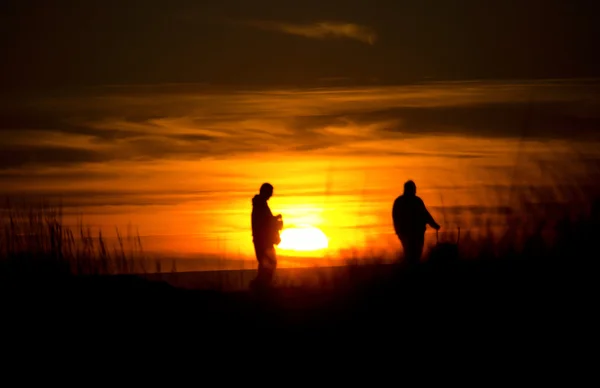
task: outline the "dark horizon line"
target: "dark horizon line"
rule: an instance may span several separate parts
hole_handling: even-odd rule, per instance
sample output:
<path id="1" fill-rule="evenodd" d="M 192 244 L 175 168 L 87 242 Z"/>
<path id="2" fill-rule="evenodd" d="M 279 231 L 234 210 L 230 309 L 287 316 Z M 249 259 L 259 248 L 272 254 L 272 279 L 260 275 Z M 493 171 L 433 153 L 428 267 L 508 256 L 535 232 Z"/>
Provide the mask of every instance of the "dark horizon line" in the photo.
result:
<path id="1" fill-rule="evenodd" d="M 194 81 L 188 82 L 159 82 L 153 83 L 143 82 L 121 83 L 99 83 L 28 86 L 18 85 L 11 87 L 4 84 L 0 91 L 0 95 L 12 98 L 19 94 L 51 93 L 55 95 L 65 93 L 81 92 L 106 89 L 147 88 L 179 88 L 183 87 L 194 88 L 203 88 L 210 91 L 227 91 L 231 90 L 244 91 L 287 89 L 331 89 L 349 87 L 366 87 L 370 86 L 387 87 L 451 83 L 475 83 L 479 82 L 496 83 L 529 83 L 533 84 L 543 81 L 555 83 L 563 83 L 573 81 L 592 84 L 600 83 L 600 75 L 596 76 L 548 77 L 495 77 L 491 76 L 483 77 L 419 77 L 403 80 L 384 80 L 358 79 L 349 77 L 345 80 L 330 82 L 319 80 L 282 83 L 274 81 L 240 82 L 231 81 L 227 82 Z"/>

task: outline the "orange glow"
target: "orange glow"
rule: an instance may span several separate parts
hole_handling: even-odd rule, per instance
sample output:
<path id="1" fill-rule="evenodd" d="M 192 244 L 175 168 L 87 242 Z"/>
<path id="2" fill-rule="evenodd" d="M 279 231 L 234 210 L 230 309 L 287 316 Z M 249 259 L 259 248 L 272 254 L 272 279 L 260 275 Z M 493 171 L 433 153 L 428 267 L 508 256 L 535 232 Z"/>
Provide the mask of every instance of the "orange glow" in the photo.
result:
<path id="1" fill-rule="evenodd" d="M 114 201 L 118 205 L 106 206 L 93 196 L 77 198 L 84 223 L 102 228 L 106 236 L 114 235 L 114 226 L 125 232 L 129 224 L 144 237 L 144 250 L 216 255 L 229 258 L 247 257 L 250 265 L 255 265 L 250 225 L 251 199 L 263 181 L 270 181 L 275 187 L 274 196 L 268 201 L 273 213 L 283 215 L 286 227 L 277 250 L 279 255 L 308 258 L 337 257 L 340 250 L 399 249 L 399 243 L 393 231 L 390 212 L 393 201 L 401 193 L 404 180 L 415 179 L 419 194 L 444 230 L 467 229 L 472 227 L 468 214 L 451 212 L 453 207 L 488 206 L 503 206 L 509 202 L 508 192 L 496 193 L 492 185 L 525 184 L 553 184 L 551 177 L 543 176 L 537 166 L 524 157 L 520 163 L 523 171 L 515 175 L 510 172 L 516 160 L 519 140 L 498 139 L 493 142 L 487 139 L 437 135 L 410 139 L 357 142 L 322 152 L 302 155 L 283 152 L 277 155 L 245 156 L 234 155 L 224 160 L 176 161 L 153 164 L 113 163 L 103 169 L 118 169 L 129 173 L 104 180 L 77 182 L 59 182 L 61 190 L 81 188 L 100 191 L 105 187 L 115 188 Z M 548 142 L 525 141 L 525 154 L 533 156 L 561 152 L 568 156 L 568 146 L 558 141 Z M 326 235 L 327 246 L 319 236 L 318 243 L 301 244 L 316 232 L 294 231 L 302 225 L 309 225 Z M 450 154 L 471 155 L 474 150 L 483 150 L 477 158 L 454 157 Z M 77 218 L 68 215 L 67 222 L 74 225 Z M 428 241 L 435 241 L 435 235 L 427 231 Z M 394 149 L 398 154 L 387 154 Z"/>
<path id="2" fill-rule="evenodd" d="M 598 143 L 560 139 L 515 136 L 516 129 L 503 136 L 488 137 L 478 120 L 447 124 L 444 111 L 456 108 L 461 111 L 484 104 L 518 103 L 530 86 L 518 84 L 434 84 L 429 85 L 340 89 L 263 91 L 232 93 L 121 93 L 102 100 L 81 98 L 40 102 L 39 106 L 74 120 L 71 124 L 89 128 L 90 134 L 66 131 L 38 131 L 34 135 L 14 132 L 12 141 L 20 147 L 46 145 L 51 150 L 76 147 L 80 152 L 64 156 L 59 165 L 27 165 L 3 172 L 2 193 L 17 196 L 24 192 L 65 199 L 65 223 L 75 226 L 82 214 L 84 224 L 103 231 L 103 236 L 115 237 L 115 226 L 126 235 L 129 226 L 143 238 L 144 251 L 205 255 L 234 260 L 243 257 L 253 269 L 256 265 L 250 225 L 251 200 L 263 182 L 274 184 L 274 196 L 268 201 L 273 214 L 282 214 L 286 228 L 277 249 L 281 266 L 328 261 L 351 249 L 392 251 L 401 248 L 391 221 L 391 207 L 407 179 L 415 180 L 418 194 L 444 231 L 454 231 L 458 225 L 464 231 L 483 230 L 487 221 L 504 217 L 493 209 L 519 204 L 511 188 L 521 186 L 550 187 L 582 179 L 583 170 L 574 160 L 598 155 Z M 543 93 L 536 94 L 552 101 L 569 97 L 557 86 L 543 86 Z M 432 119 L 442 115 L 436 122 L 420 114 L 430 108 Z M 435 234 L 428 229 L 426 243 L 435 242 Z M 510 118 L 506 123 L 508 130 L 521 121 Z M 84 115 L 98 109 L 104 116 Z M 562 163 L 546 164 L 555 160 L 570 162 Z"/>

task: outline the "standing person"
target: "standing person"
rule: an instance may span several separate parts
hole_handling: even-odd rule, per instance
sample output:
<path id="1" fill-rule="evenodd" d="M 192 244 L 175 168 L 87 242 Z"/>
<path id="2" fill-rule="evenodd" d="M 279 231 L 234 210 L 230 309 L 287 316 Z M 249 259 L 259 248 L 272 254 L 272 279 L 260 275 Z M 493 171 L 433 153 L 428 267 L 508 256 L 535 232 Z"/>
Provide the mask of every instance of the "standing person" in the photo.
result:
<path id="1" fill-rule="evenodd" d="M 426 225 L 429 225 L 437 231 L 441 228 L 435 221 L 426 208 L 424 203 L 420 197 L 416 196 L 416 185 L 411 179 L 404 184 L 404 193 L 396 199 L 393 205 L 392 214 L 393 222 L 395 231 L 403 247 L 405 258 L 409 265 L 418 264 L 422 255 Z"/>
<path id="2" fill-rule="evenodd" d="M 257 276 L 253 282 L 252 287 L 257 286 L 262 288 L 271 286 L 277 264 L 276 254 L 274 246 L 280 243 L 280 239 L 279 232 L 282 227 L 282 215 L 273 216 L 270 208 L 267 202 L 273 195 L 273 186 L 268 183 L 264 183 L 260 188 L 259 193 L 253 197 L 252 202 L 253 207 L 251 216 L 253 240 L 258 267 L 258 271 Z"/>

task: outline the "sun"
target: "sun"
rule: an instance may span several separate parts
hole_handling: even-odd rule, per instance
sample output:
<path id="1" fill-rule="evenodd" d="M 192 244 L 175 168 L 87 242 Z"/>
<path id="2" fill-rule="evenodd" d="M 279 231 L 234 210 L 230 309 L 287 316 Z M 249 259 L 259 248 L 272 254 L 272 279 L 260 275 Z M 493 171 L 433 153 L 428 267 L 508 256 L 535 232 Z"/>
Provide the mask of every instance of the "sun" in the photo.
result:
<path id="1" fill-rule="evenodd" d="M 328 238 L 321 230 L 315 227 L 301 227 L 297 228 L 288 228 L 283 230 L 281 234 L 281 242 L 278 247 L 285 250 L 290 250 L 302 252 L 306 252 L 322 250 L 328 248 Z"/>

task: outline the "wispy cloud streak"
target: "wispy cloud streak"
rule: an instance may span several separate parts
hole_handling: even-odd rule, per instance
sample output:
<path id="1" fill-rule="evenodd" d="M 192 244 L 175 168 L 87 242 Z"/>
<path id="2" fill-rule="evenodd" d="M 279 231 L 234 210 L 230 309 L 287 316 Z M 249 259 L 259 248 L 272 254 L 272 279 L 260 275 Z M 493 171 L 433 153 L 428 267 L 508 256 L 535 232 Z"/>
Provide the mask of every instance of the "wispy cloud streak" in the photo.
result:
<path id="1" fill-rule="evenodd" d="M 305 23 L 305 24 L 281 22 L 265 21 L 251 21 L 243 24 L 252 27 L 265 30 L 277 31 L 283 33 L 315 39 L 323 39 L 342 38 L 356 40 L 371 45 L 375 44 L 378 35 L 371 28 L 353 23 L 343 22 L 325 22 Z"/>
<path id="2" fill-rule="evenodd" d="M 104 99 L 82 97 L 37 101 L 34 109 L 16 111 L 0 110 L 0 132 L 2 136 L 0 170 L 30 166 L 80 165 L 114 161 L 151 160 L 195 160 L 259 152 L 296 152 L 317 151 L 337 154 L 342 153 L 371 152 L 393 154 L 399 149 L 379 149 L 379 145 L 392 143 L 406 138 L 437 135 L 516 139 L 526 136 L 531 139 L 572 139 L 572 130 L 576 129 L 579 137 L 598 139 L 600 117 L 594 104 L 580 104 L 580 94 L 573 85 L 564 86 L 548 83 L 539 85 L 468 83 L 464 84 L 436 84 L 413 86 L 309 90 L 273 90 L 226 93 L 192 93 L 174 90 L 142 93 L 137 90 L 114 90 Z M 525 129 L 521 127 L 529 102 L 521 97 L 532 89 L 538 90 L 540 96 L 535 104 L 535 120 Z"/>

